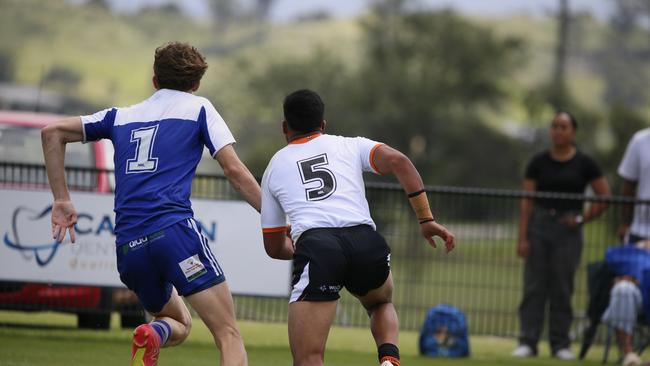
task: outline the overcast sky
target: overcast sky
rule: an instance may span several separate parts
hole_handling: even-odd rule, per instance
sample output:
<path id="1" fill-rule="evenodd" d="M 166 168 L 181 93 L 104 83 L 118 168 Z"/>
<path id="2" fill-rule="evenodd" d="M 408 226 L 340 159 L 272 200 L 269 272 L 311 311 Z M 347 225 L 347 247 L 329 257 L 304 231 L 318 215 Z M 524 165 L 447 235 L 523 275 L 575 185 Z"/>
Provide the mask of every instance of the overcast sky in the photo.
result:
<path id="1" fill-rule="evenodd" d="M 522 12 L 538 15 L 544 15 L 558 7 L 559 0 L 420 0 L 419 3 L 426 7 L 439 8 L 445 7 L 452 8 L 464 13 L 480 15 L 503 15 Z M 336 16 L 354 16 L 363 11 L 371 1 L 367 0 L 330 0 L 326 1 L 310 0 L 277 0 L 272 10 L 274 19 L 285 20 L 293 18 L 297 15 L 317 9 L 323 9 Z M 572 10 L 588 10 L 600 17 L 606 17 L 611 8 L 611 0 L 569 0 Z"/>
<path id="2" fill-rule="evenodd" d="M 496 16 L 517 13 L 524 13 L 543 16 L 558 8 L 559 0 L 418 0 L 423 6 L 431 8 L 449 7 L 468 14 Z M 337 17 L 353 17 L 363 12 L 373 0 L 276 0 L 271 10 L 272 18 L 277 21 L 285 21 L 293 19 L 302 14 L 323 10 Z M 109 0 L 118 11 L 133 11 L 143 6 L 168 3 L 175 3 L 189 14 L 199 16 L 207 14 L 205 0 Z M 606 18 L 611 10 L 612 4 L 615 0 L 568 0 L 573 11 L 589 11 L 599 18 Z M 70 0 L 74 2 L 79 2 L 84 0 Z"/>

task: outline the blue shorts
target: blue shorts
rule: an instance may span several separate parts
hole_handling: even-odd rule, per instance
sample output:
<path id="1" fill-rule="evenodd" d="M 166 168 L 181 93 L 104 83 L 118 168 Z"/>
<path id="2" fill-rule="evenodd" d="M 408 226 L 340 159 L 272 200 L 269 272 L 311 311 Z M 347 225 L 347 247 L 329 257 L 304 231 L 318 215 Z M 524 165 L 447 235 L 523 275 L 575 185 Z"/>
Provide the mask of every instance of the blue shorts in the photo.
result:
<path id="1" fill-rule="evenodd" d="M 225 281 L 225 276 L 214 255 L 208 245 L 208 240 L 201 232 L 200 228 L 194 219 L 185 219 L 170 226 L 146 236 L 117 245 L 117 266 L 121 281 L 131 290 L 136 293 L 144 308 L 151 313 L 159 312 L 169 300 L 174 286 L 181 296 L 188 296 L 218 284 Z"/>

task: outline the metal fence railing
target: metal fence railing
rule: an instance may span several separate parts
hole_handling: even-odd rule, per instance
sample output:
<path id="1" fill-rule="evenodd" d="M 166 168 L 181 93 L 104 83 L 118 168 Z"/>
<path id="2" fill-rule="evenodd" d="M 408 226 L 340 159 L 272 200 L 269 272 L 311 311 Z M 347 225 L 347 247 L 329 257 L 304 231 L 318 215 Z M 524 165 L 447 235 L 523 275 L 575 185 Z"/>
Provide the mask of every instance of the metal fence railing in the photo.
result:
<path id="1" fill-rule="evenodd" d="M 428 192 L 432 208 L 439 221 L 455 233 L 458 245 L 453 253 L 445 255 L 443 249 L 433 250 L 419 236 L 417 224 L 401 189 L 395 185 L 367 185 L 367 197 L 379 230 L 385 235 L 392 247 L 392 268 L 397 291 L 395 301 L 400 317 L 400 326 L 407 329 L 420 329 L 427 308 L 441 302 L 453 304 L 465 311 L 473 334 L 516 336 L 519 328 L 517 311 L 522 293 L 523 261 L 516 256 L 516 245 L 518 237 L 519 207 L 522 198 L 551 198 L 563 200 L 580 200 L 590 204 L 599 201 L 608 203 L 608 208 L 601 216 L 583 226 L 584 244 L 580 266 L 576 274 L 574 295 L 575 335 L 585 326 L 588 300 L 586 269 L 588 263 L 602 260 L 608 246 L 621 244 L 616 235 L 622 206 L 635 201 L 628 198 L 615 197 L 606 199 L 567 194 L 527 193 L 518 191 L 449 187 L 429 187 Z M 650 202 L 636 202 L 650 208 Z"/>
<path id="2" fill-rule="evenodd" d="M 392 250 L 391 264 L 395 287 L 394 302 L 399 315 L 401 329 L 418 330 L 421 326 L 427 309 L 439 303 L 451 303 L 466 312 L 471 334 L 515 336 L 519 328 L 517 311 L 522 292 L 523 263 L 516 255 L 516 245 L 518 230 L 519 205 L 522 198 L 551 198 L 563 200 L 580 200 L 588 204 L 598 201 L 607 202 L 608 207 L 604 214 L 583 226 L 584 244 L 580 265 L 575 279 L 574 308 L 574 332 L 577 336 L 585 325 L 585 314 L 588 301 L 586 269 L 588 263 L 602 260 L 608 246 L 619 245 L 617 230 L 622 207 L 633 203 L 650 209 L 650 202 L 618 197 L 603 199 L 580 195 L 533 193 L 503 190 L 448 187 L 428 187 L 427 192 L 436 218 L 456 234 L 458 246 L 453 253 L 446 255 L 443 248 L 433 249 L 419 236 L 418 225 L 401 188 L 394 184 L 369 183 L 366 187 L 366 195 L 379 232 L 385 236 Z M 287 321 L 287 298 L 235 296 L 238 318 L 261 321 L 282 322 Z M 43 167 L 0 163 L 0 186 L 17 186 L 42 188 L 46 183 Z M 216 199 L 239 199 L 224 177 L 196 175 L 193 184 L 193 197 Z M 355 298 L 343 291 L 337 312 L 336 324 L 349 326 L 368 326 L 367 315 Z M 98 175 L 109 172 L 86 169 L 69 169 L 67 178 L 70 186 L 92 191 Z M 5 307 L 0 297 L 0 306 Z M 0 288 L 1 295 L 6 289 Z"/>

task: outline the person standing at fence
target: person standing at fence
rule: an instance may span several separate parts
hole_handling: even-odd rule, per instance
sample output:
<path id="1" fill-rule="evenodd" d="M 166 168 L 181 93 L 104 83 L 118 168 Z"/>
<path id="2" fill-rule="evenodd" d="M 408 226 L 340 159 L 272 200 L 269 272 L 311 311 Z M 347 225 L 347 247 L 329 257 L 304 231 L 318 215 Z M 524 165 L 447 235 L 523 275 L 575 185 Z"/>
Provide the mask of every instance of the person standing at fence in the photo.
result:
<path id="1" fill-rule="evenodd" d="M 576 358 L 570 349 L 569 329 L 573 318 L 571 303 L 575 272 L 579 263 L 582 249 L 582 225 L 599 215 L 607 206 L 603 203 L 591 203 L 584 208 L 582 200 L 570 200 L 555 198 L 526 198 L 521 200 L 517 255 L 525 260 L 523 297 L 519 308 L 520 328 L 519 345 L 511 354 L 516 357 L 529 357 L 537 355 L 537 344 L 542 333 L 547 303 L 549 308 L 549 339 L 553 356 L 563 360 L 570 360 Z M 609 186 L 598 165 L 588 156 L 576 148 L 575 141 L 577 120 L 569 112 L 559 112 L 553 118 L 550 129 L 551 148 L 533 157 L 526 168 L 523 190 L 527 192 L 547 192 L 583 194 L 589 185 L 597 196 L 610 196 Z"/>
<path id="2" fill-rule="evenodd" d="M 309 90 L 299 90 L 287 95 L 283 104 L 285 119 L 282 126 L 288 145 L 273 156 L 262 178 L 262 206 L 261 217 L 265 249 L 271 258 L 293 260 L 293 277 L 289 308 L 289 341 L 295 365 L 306 366 L 323 365 L 326 340 L 334 317 L 341 287 L 346 287 L 361 303 L 369 315 L 371 330 L 377 346 L 379 362 L 382 366 L 399 366 L 398 333 L 398 319 L 392 301 L 393 284 L 390 269 L 390 250 L 384 238 L 375 231 L 375 225 L 370 215 L 362 173 L 394 174 L 406 192 L 419 222 L 421 235 L 435 248 L 433 236 L 438 236 L 444 240 L 447 252 L 453 250 L 455 245 L 454 235 L 434 220 L 420 175 L 407 157 L 391 147 L 362 137 L 350 138 L 325 134 L 324 104 L 318 94 Z M 286 214 L 289 218 L 291 239 L 287 237 Z"/>
<path id="3" fill-rule="evenodd" d="M 117 265 L 121 281 L 137 294 L 144 308 L 154 316 L 154 321 L 135 328 L 132 343 L 132 365 L 156 366 L 160 347 L 178 345 L 187 338 L 191 325 L 191 315 L 180 296 L 184 296 L 208 327 L 220 351 L 222 365 L 247 365 L 247 356 L 235 319 L 233 300 L 223 272 L 193 216 L 190 200 L 192 178 L 205 146 L 222 167 L 227 178 L 249 204 L 259 211 L 261 199 L 260 187 L 233 149 L 234 139 L 223 119 L 207 99 L 193 95 L 208 65 L 197 49 L 187 44 L 172 42 L 157 48 L 155 52 L 153 84 L 157 91 L 147 100 L 127 108 L 110 108 L 91 115 L 69 118 L 47 126 L 42 131 L 43 149 L 48 176 L 54 198 L 52 210 L 52 233 L 55 240 L 62 241 L 68 231 L 73 244 L 75 240 L 74 226 L 77 216 L 68 191 L 64 171 L 64 153 L 66 143 L 94 141 L 105 138 L 111 140 L 115 149 L 115 194 Z"/>
<path id="4" fill-rule="evenodd" d="M 650 127 L 637 132 L 630 141 L 627 147 L 623 158 L 618 168 L 618 174 L 622 178 L 621 195 L 629 197 L 635 197 L 640 200 L 650 200 Z M 650 205 L 646 205 L 639 204 L 634 206 L 630 205 L 623 206 L 622 213 L 622 222 L 619 232 L 622 239 L 627 243 L 634 243 L 643 240 L 650 240 Z"/>

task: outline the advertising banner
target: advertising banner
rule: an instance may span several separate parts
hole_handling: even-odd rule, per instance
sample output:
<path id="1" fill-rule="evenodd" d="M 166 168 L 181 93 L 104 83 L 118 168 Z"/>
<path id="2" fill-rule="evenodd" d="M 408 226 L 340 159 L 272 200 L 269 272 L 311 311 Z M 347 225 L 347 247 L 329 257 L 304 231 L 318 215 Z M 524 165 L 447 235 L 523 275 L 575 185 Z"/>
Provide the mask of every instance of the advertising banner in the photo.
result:
<path id="1" fill-rule="evenodd" d="M 0 232 L 2 242 L 0 246 L 0 280 L 65 284 L 123 287 L 116 269 L 113 202 L 113 195 L 73 192 L 71 196 L 78 213 L 78 222 L 76 226 L 76 244 L 71 244 L 68 237 L 62 244 L 52 240 L 50 218 L 52 198 L 50 191 L 33 191 L 10 189 L 0 189 Z M 196 222 L 200 223 L 201 228 L 226 275 L 231 291 L 236 294 L 271 296 L 287 296 L 289 292 L 291 262 L 271 259 L 265 254 L 261 232 L 259 214 L 244 201 L 229 201 L 192 199 Z"/>

